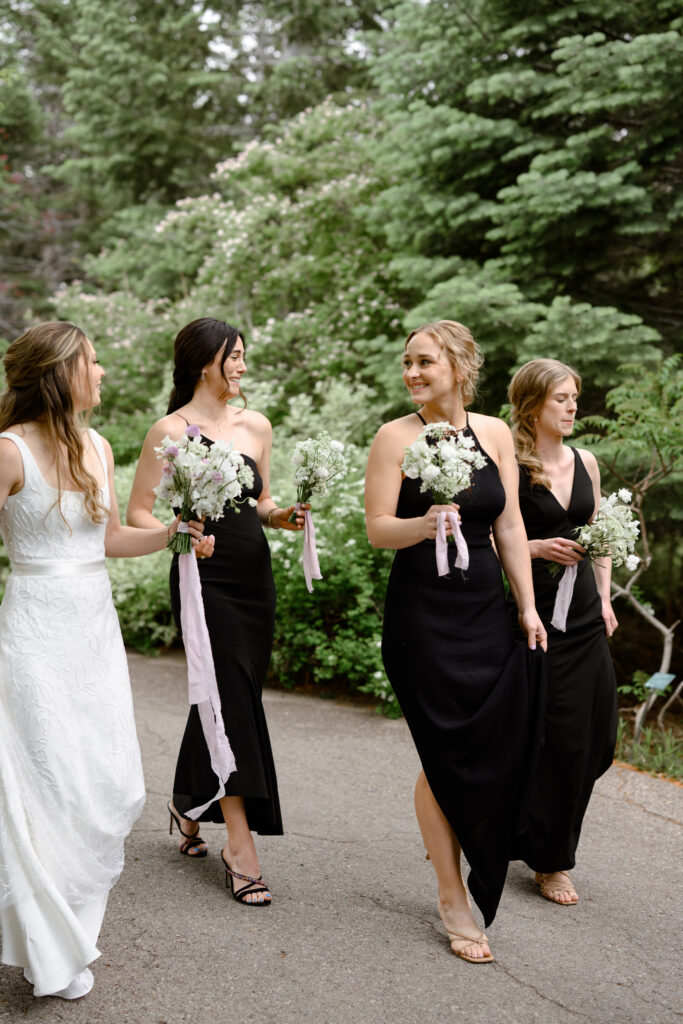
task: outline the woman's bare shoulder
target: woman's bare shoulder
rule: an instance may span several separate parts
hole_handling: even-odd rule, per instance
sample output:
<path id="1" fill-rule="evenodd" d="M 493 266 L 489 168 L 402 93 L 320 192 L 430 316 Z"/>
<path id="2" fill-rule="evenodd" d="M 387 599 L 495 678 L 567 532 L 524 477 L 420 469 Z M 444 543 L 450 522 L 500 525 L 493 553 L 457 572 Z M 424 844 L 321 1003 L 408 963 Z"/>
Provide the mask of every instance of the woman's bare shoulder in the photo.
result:
<path id="1" fill-rule="evenodd" d="M 235 423 L 246 426 L 249 429 L 260 435 L 267 435 L 272 433 L 272 428 L 269 419 L 262 413 L 248 408 L 236 410 Z"/>
<path id="2" fill-rule="evenodd" d="M 188 425 L 188 419 L 183 414 L 182 410 L 178 410 L 163 417 L 157 421 L 150 429 L 147 435 L 147 439 L 157 444 L 163 438 L 167 436 L 174 440 L 180 439 L 183 435 Z"/>
<path id="3" fill-rule="evenodd" d="M 376 435 L 378 438 L 403 440 L 407 437 L 411 439 L 405 443 L 411 443 L 419 434 L 424 426 L 414 412 L 382 424 L 378 430 Z"/>
<path id="4" fill-rule="evenodd" d="M 494 434 L 499 437 L 504 437 L 510 434 L 510 428 L 502 418 L 479 413 L 468 413 L 468 417 L 470 424 L 474 430 L 483 429 Z"/>

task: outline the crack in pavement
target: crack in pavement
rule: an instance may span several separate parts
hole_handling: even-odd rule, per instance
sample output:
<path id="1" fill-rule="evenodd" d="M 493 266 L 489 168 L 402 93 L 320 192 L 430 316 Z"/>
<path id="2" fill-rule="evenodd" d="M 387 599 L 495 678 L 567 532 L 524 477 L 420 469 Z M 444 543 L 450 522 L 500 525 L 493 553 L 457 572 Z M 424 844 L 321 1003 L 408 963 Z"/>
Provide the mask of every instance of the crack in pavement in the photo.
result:
<path id="1" fill-rule="evenodd" d="M 683 827 L 683 822 L 676 818 L 671 817 L 649 809 L 640 803 L 621 792 L 615 796 L 594 790 L 593 796 L 601 798 L 612 802 L 617 801 L 624 802 L 633 807 L 649 815 L 659 819 L 673 824 L 679 827 Z"/>
<path id="2" fill-rule="evenodd" d="M 552 1005 L 564 1010 L 570 1015 L 582 1018 L 595 1024 L 601 1024 L 599 1019 L 577 1010 L 571 1009 L 566 1005 L 541 992 L 537 987 L 527 982 L 523 981 L 514 974 L 497 959 L 493 966 L 499 968 L 505 975 L 525 989 L 532 991 L 541 999 L 548 1002 Z"/>

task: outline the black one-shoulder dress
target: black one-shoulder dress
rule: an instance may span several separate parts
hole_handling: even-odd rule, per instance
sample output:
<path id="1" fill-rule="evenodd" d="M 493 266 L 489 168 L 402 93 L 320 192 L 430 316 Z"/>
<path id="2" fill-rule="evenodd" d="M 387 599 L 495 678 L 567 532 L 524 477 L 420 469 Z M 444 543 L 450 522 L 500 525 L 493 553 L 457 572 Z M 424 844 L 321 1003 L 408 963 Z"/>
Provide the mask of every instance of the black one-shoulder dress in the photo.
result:
<path id="1" fill-rule="evenodd" d="M 532 559 L 536 608 L 547 629 L 549 678 L 545 734 L 527 830 L 516 845 L 515 856 L 537 871 L 548 873 L 573 868 L 582 822 L 596 779 L 611 766 L 616 741 L 617 707 L 616 681 L 601 613 L 601 604 L 591 563 L 586 558 L 578 563 L 576 579 L 564 633 L 550 625 L 561 574 L 552 577 L 545 559 Z M 593 514 L 595 501 L 591 480 L 577 450 L 573 449 L 575 462 L 573 486 L 567 510 L 546 486 L 530 486 L 527 469 L 520 467 L 520 507 L 529 539 L 547 539 L 558 536 L 575 539 L 575 529 L 586 524 Z"/>
<path id="2" fill-rule="evenodd" d="M 271 565 L 270 550 L 255 507 L 243 503 L 238 511 L 227 507 L 221 520 L 206 519 L 205 532 L 216 536 L 214 556 L 198 561 L 205 615 L 210 639 L 226 733 L 238 768 L 226 781 L 226 796 L 243 796 L 249 828 L 261 834 L 278 835 L 283 833 L 275 769 L 265 715 L 261 698 L 273 643 L 276 595 Z M 219 784 L 212 769 L 197 707 L 192 705 L 179 752 L 173 790 L 173 802 L 180 815 L 213 799 Z M 180 632 L 180 605 L 178 559 L 175 555 L 170 570 L 171 600 L 175 621 Z M 242 496 L 258 498 L 263 484 L 254 459 L 244 455 L 254 472 L 254 484 Z M 221 807 L 216 800 L 198 817 L 200 821 L 223 822 Z"/>
<path id="3" fill-rule="evenodd" d="M 502 893 L 515 835 L 524 827 L 529 781 L 534 777 L 544 707 L 545 656 L 540 648 L 532 653 L 525 642 L 516 642 L 507 610 L 500 564 L 491 544 L 491 526 L 505 506 L 505 493 L 495 462 L 483 451 L 488 463 L 474 473 L 471 487 L 456 496 L 471 560 L 466 573 L 452 567 L 449 574 L 439 578 L 435 560 L 435 542 L 429 539 L 396 552 L 386 594 L 382 650 L 385 667 L 411 731 L 432 793 L 460 842 L 470 867 L 468 886 L 488 925 L 493 919 Z M 434 502 L 428 492 L 420 494 L 420 480 L 403 479 L 396 514 L 400 519 L 422 516 Z M 455 545 L 449 543 L 449 564 L 453 567 L 456 555 Z M 468 424 L 465 430 L 484 451 Z"/>

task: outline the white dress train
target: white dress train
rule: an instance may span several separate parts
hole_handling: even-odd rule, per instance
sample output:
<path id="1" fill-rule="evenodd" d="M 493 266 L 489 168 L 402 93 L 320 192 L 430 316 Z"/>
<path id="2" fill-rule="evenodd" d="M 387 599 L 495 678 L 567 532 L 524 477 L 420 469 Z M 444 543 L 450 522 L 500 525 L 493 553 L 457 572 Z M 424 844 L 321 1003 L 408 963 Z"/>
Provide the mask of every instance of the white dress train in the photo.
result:
<path id="1" fill-rule="evenodd" d="M 16 433 L 4 432 L 21 450 L 25 485 L 0 508 L 0 529 L 12 566 L 0 612 L 0 923 L 3 963 L 25 968 L 36 996 L 58 994 L 87 975 L 86 966 L 99 956 L 97 941 L 107 898 L 123 867 L 123 843 L 144 804 L 144 785 L 125 654 L 104 560 L 105 524 L 94 524 L 85 511 L 83 494 L 63 490 L 60 508 L 57 491 L 46 483 L 26 443 Z M 107 472 L 102 439 L 91 429 L 91 436 Z M 109 504 L 109 481 L 100 496 Z"/>

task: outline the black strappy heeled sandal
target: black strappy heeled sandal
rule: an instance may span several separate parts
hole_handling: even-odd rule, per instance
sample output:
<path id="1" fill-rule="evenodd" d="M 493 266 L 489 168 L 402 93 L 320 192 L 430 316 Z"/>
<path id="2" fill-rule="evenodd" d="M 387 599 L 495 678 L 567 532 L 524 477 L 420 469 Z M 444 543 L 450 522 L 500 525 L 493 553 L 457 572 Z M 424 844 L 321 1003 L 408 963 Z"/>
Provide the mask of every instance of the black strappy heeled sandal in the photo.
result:
<path id="1" fill-rule="evenodd" d="M 183 820 L 173 810 L 169 801 L 167 805 L 170 815 L 170 821 L 169 834 L 172 834 L 174 820 L 177 825 L 179 830 L 185 841 L 178 848 L 181 854 L 194 858 L 198 858 L 205 857 L 208 852 L 205 841 L 201 837 L 198 832 L 193 835 L 189 835 L 183 831 L 181 821 Z M 205 847 L 204 849 L 191 852 L 201 845 Z"/>
<path id="2" fill-rule="evenodd" d="M 221 852 L 221 858 L 226 870 L 226 888 L 230 888 L 233 899 L 247 906 L 262 907 L 266 907 L 271 905 L 272 900 L 255 901 L 255 900 L 248 901 L 245 897 L 248 895 L 256 895 L 259 893 L 270 893 L 268 886 L 263 883 L 262 876 L 255 878 L 241 874 L 232 870 Z M 233 879 L 239 879 L 248 883 L 240 889 L 235 889 Z"/>

